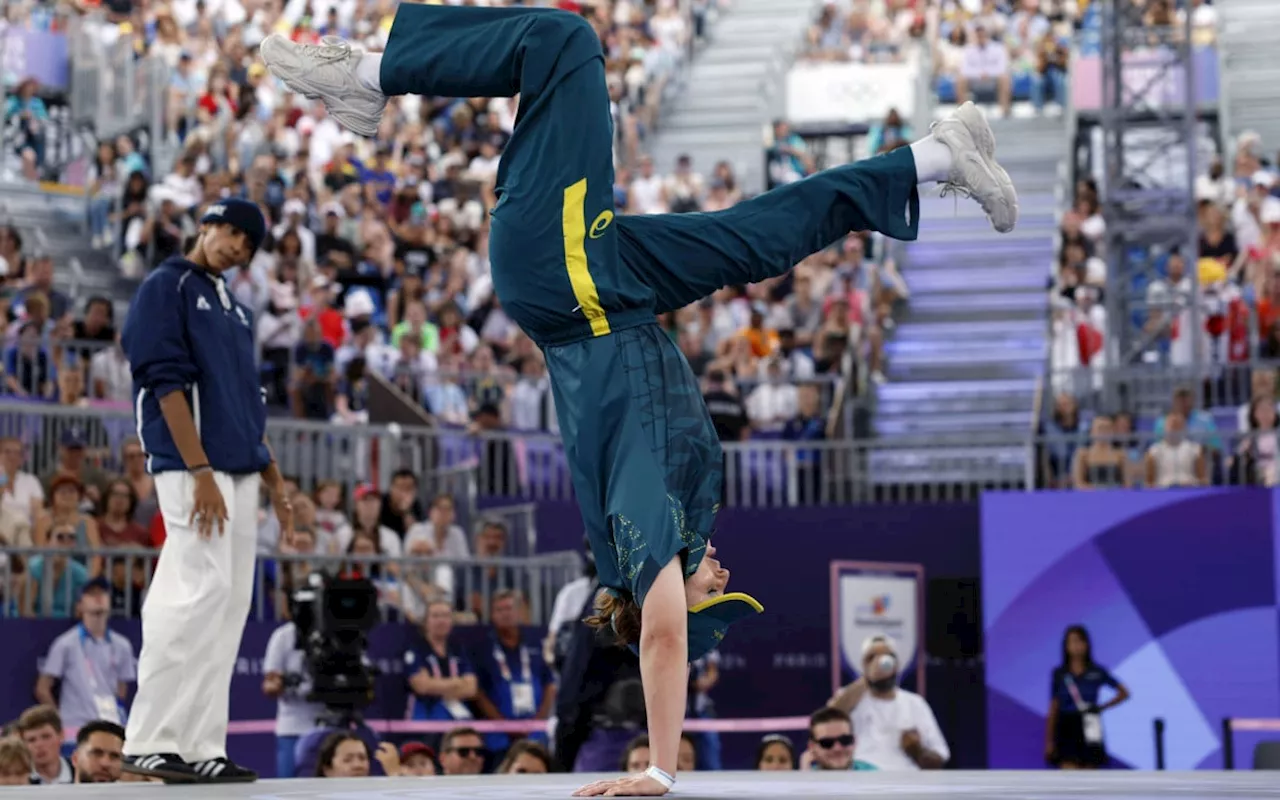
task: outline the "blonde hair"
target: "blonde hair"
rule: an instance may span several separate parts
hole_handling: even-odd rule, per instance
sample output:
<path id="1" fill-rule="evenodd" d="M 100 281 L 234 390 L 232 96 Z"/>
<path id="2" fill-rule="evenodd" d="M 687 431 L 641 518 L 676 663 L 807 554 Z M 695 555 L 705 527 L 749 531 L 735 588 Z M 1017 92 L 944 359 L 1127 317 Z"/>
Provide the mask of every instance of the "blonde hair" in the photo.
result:
<path id="1" fill-rule="evenodd" d="M 606 591 L 598 595 L 595 602 L 596 614 L 588 617 L 583 621 L 589 626 L 596 629 L 611 629 L 621 645 L 639 645 L 641 629 L 641 615 L 639 605 L 631 598 L 624 598 Z"/>
<path id="2" fill-rule="evenodd" d="M 0 737 L 0 773 L 5 775 L 28 774 L 33 770 L 32 761 L 29 753 L 23 741 L 15 736 Z"/>

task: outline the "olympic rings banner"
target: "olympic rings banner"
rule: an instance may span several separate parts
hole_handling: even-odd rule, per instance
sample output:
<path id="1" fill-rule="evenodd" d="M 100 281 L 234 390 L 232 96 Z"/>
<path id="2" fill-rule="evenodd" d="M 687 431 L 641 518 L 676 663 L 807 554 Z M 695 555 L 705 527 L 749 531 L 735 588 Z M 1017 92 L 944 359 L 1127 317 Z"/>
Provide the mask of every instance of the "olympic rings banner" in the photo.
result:
<path id="1" fill-rule="evenodd" d="M 1102 715 L 1107 750 L 1117 765 L 1149 770 L 1155 766 L 1153 720 L 1165 719 L 1166 767 L 1172 770 L 1221 768 L 1223 717 L 1280 717 L 1280 568 L 1279 491 L 1259 489 L 1189 489 L 1152 491 L 989 493 L 982 500 L 982 564 L 988 722 L 988 765 L 994 769 L 1044 768 L 1045 728 L 1051 673 L 1060 662 L 1065 627 L 1081 623 L 1090 631 L 1094 658 L 1132 692 L 1131 700 Z M 1263 734 L 1236 736 L 1237 761 L 1246 765 Z"/>
<path id="2" fill-rule="evenodd" d="M 831 565 L 831 588 L 832 668 L 833 692 L 862 676 L 862 645 L 870 636 L 883 635 L 893 641 L 900 663 L 900 681 L 905 688 L 924 695 L 924 569 L 921 565 L 878 562 L 834 561 Z"/>

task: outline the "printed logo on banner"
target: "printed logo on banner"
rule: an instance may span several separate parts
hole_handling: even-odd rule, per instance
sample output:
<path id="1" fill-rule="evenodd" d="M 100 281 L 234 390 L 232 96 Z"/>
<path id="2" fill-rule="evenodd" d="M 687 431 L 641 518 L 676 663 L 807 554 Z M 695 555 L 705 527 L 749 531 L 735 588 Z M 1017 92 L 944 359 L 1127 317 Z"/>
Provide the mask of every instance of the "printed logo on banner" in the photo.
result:
<path id="1" fill-rule="evenodd" d="M 837 662 L 832 676 L 837 688 L 859 678 L 862 671 L 862 646 L 868 638 L 878 635 L 887 637 L 893 641 L 902 663 L 900 672 L 904 677 L 913 666 L 917 669 L 917 692 L 922 676 L 920 629 L 922 616 L 919 606 L 923 571 L 920 566 L 850 562 L 834 562 L 833 566 L 833 643 Z"/>

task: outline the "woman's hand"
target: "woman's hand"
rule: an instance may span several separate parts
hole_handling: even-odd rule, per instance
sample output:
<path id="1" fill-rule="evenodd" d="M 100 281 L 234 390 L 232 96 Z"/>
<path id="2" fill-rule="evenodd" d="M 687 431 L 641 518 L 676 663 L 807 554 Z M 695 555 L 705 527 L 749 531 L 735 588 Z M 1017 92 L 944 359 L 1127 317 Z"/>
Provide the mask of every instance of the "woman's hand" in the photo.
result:
<path id="1" fill-rule="evenodd" d="M 396 777 L 400 775 L 401 765 L 399 754 L 394 744 L 387 742 L 383 742 L 378 745 L 375 757 L 382 767 L 386 775 L 390 777 Z"/>
<path id="2" fill-rule="evenodd" d="M 218 534 L 223 536 L 228 515 L 227 508 L 212 471 L 207 469 L 195 475 L 194 504 L 188 524 L 195 527 L 199 538 L 206 540 L 210 540 L 216 523 Z"/>
<path id="3" fill-rule="evenodd" d="M 577 797 L 591 797 L 595 796 L 614 797 L 659 796 L 666 795 L 669 790 L 657 780 L 645 774 L 638 774 L 619 779 L 599 781 L 584 786 L 575 792 L 572 796 Z"/>

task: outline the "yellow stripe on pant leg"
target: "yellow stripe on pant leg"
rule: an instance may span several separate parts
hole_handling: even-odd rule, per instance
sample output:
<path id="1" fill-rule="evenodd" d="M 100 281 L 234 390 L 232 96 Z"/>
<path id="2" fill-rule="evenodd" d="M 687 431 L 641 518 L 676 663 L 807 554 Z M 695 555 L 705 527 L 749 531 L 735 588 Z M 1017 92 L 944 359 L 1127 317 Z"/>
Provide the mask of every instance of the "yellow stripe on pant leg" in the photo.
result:
<path id="1" fill-rule="evenodd" d="M 585 219 L 585 201 L 588 181 L 584 178 L 564 190 L 562 223 L 566 266 L 574 295 L 583 313 L 589 321 L 593 335 L 602 336 L 610 333 L 610 327 L 604 310 L 600 302 L 598 292 L 589 271 L 585 247 L 586 230 Z"/>

